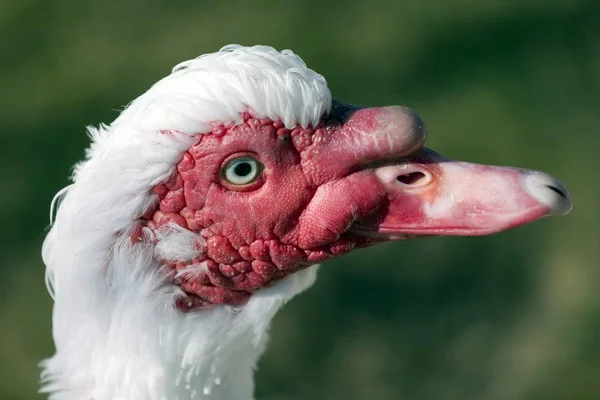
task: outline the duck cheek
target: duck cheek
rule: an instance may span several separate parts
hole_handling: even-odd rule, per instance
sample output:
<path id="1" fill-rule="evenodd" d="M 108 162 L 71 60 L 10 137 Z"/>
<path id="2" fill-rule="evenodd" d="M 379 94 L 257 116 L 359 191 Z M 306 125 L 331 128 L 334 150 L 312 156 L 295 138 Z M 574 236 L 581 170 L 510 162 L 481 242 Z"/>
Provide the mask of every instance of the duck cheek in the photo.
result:
<path id="1" fill-rule="evenodd" d="M 319 186 L 312 199 L 300 217 L 295 229 L 282 239 L 286 242 L 293 242 L 303 249 L 312 249 L 323 246 L 329 246 L 340 239 L 340 236 L 347 232 L 355 222 L 364 218 L 385 204 L 386 194 L 384 189 L 374 174 L 368 171 L 364 171 L 345 178 L 324 184 Z"/>

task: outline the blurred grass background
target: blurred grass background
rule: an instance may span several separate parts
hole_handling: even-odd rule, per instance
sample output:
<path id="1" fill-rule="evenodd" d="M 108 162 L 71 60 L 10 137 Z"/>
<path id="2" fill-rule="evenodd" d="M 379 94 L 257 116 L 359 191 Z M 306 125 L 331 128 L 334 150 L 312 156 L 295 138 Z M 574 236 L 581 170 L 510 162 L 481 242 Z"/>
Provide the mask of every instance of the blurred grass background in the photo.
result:
<path id="1" fill-rule="evenodd" d="M 239 1 L 147 1 L 1 0 L 0 7 L 0 181 L 4 182 L 0 203 L 2 235 L 0 257 L 0 400 L 38 399 L 38 361 L 52 354 L 51 303 L 44 286 L 44 267 L 38 255 L 48 221 L 49 202 L 56 191 L 66 185 L 71 165 L 81 158 L 88 142 L 83 126 L 113 121 L 119 109 L 182 61 L 231 43 L 264 44 L 293 49 L 313 68 L 325 76 L 334 95 L 349 102 L 366 105 L 404 104 L 417 109 L 429 125 L 429 146 L 452 158 L 541 169 L 556 175 L 568 185 L 575 200 L 575 210 L 566 218 L 551 218 L 495 236 L 479 238 L 440 238 L 396 244 L 360 251 L 325 264 L 316 285 L 287 306 L 274 320 L 271 343 L 257 373 L 257 399 L 529 399 L 600 399 L 600 295 L 598 291 L 600 172 L 600 3 L 595 0 L 447 1 Z"/>

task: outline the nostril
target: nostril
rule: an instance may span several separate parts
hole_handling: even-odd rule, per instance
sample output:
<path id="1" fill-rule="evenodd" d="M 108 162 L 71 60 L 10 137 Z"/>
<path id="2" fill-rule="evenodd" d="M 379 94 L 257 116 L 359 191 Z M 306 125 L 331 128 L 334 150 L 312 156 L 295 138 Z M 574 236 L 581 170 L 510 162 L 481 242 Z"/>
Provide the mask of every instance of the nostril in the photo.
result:
<path id="1" fill-rule="evenodd" d="M 419 189 L 432 183 L 433 179 L 431 172 L 421 165 L 403 164 L 401 165 L 389 165 L 381 167 L 375 169 L 375 172 L 380 181 L 385 184 L 390 186 L 394 190 L 406 190 Z"/>
<path id="2" fill-rule="evenodd" d="M 397 181 L 407 185 L 414 185 L 419 183 L 426 179 L 426 175 L 422 172 L 418 171 L 414 172 L 413 172 L 397 176 Z"/>
<path id="3" fill-rule="evenodd" d="M 565 199 L 567 199 L 567 195 L 562 191 L 558 188 L 554 186 L 550 185 L 543 185 L 547 188 L 551 190 L 559 195 Z"/>

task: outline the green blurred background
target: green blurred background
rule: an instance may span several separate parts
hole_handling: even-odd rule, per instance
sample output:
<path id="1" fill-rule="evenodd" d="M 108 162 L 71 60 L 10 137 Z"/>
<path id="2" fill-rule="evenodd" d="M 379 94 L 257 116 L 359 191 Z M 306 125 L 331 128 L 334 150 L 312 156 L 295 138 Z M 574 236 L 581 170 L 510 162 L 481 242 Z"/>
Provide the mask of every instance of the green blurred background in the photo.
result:
<path id="1" fill-rule="evenodd" d="M 265 44 L 292 49 L 327 79 L 334 95 L 351 103 L 367 105 L 405 104 L 417 109 L 429 125 L 429 146 L 452 158 L 541 169 L 560 177 L 570 188 L 576 205 L 569 217 L 551 218 L 488 238 L 441 238 L 387 245 L 357 252 L 323 265 L 316 286 L 290 303 L 274 320 L 271 342 L 257 375 L 257 399 L 600 399 L 600 296 L 598 292 L 600 165 L 600 3 L 596 0 L 541 0 L 323 1 L 149 1 L 0 0 L 0 179 L 5 183 L 0 198 L 1 243 L 0 260 L 0 400 L 38 399 L 38 361 L 52 354 L 51 302 L 44 285 L 44 267 L 38 254 L 48 223 L 49 202 L 56 191 L 66 185 L 71 165 L 81 158 L 88 142 L 84 125 L 112 121 L 120 109 L 180 62 L 230 43 Z"/>

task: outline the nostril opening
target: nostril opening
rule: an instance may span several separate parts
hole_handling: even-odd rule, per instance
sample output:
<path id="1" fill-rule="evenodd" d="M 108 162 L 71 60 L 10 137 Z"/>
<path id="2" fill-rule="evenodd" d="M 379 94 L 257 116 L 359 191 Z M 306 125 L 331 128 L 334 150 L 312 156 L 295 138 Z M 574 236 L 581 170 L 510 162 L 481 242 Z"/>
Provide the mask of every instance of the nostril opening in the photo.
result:
<path id="1" fill-rule="evenodd" d="M 426 178 L 426 175 L 422 172 L 418 171 L 416 172 L 412 172 L 410 173 L 397 176 L 397 181 L 407 185 L 414 185 L 422 181 Z"/>
<path id="2" fill-rule="evenodd" d="M 547 188 L 551 190 L 559 195 L 565 199 L 567 199 L 567 197 L 565 193 L 558 188 L 554 186 L 548 185 L 543 185 Z"/>

